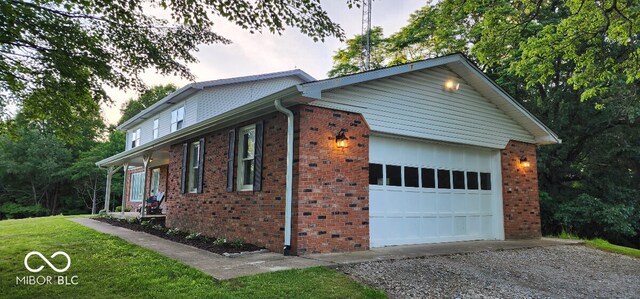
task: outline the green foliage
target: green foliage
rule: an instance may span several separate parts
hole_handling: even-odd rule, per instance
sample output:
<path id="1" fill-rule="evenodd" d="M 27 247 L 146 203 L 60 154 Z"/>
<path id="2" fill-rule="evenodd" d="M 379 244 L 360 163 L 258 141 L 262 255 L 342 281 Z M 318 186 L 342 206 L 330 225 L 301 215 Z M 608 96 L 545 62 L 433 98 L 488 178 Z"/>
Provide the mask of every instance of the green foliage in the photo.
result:
<path id="1" fill-rule="evenodd" d="M 237 248 L 242 248 L 245 244 L 245 242 L 241 239 L 235 239 L 230 242 L 229 243 L 230 246 Z"/>
<path id="2" fill-rule="evenodd" d="M 203 237 L 201 233 L 197 232 L 191 232 L 193 233 L 189 233 L 185 238 L 185 239 L 190 240 L 197 240 Z"/>
<path id="3" fill-rule="evenodd" d="M 166 233 L 167 235 L 172 236 L 176 236 L 184 234 L 179 228 L 171 228 L 166 231 Z"/>
<path id="4" fill-rule="evenodd" d="M 23 206 L 12 202 L 8 202 L 0 205 L 0 219 L 15 219 L 33 217 L 37 217 L 47 215 L 48 211 L 49 210 L 39 205 L 27 206 Z"/>
<path id="5" fill-rule="evenodd" d="M 612 244 L 605 240 L 597 238 L 599 239 L 587 240 L 586 242 L 588 246 L 605 251 L 621 254 L 638 258 L 640 258 L 640 250 L 638 249 Z"/>
<path id="6" fill-rule="evenodd" d="M 328 73 L 328 77 L 335 77 L 360 71 L 364 64 L 364 53 L 362 49 L 363 37 L 362 35 L 356 35 L 355 37 L 346 41 L 347 45 L 344 49 L 338 49 L 335 53 L 333 57 L 334 62 L 332 68 Z M 371 29 L 370 44 L 371 53 L 370 66 L 371 69 L 381 68 L 384 64 L 386 59 L 386 49 L 385 51 L 386 40 L 383 35 L 383 31 L 381 27 L 375 27 Z"/>
<path id="7" fill-rule="evenodd" d="M 216 238 L 212 243 L 217 246 L 223 246 L 227 244 L 227 242 L 226 238 Z"/>
<path id="8" fill-rule="evenodd" d="M 163 85 L 154 86 L 142 93 L 138 98 L 134 99 L 129 99 L 125 104 L 124 102 L 120 111 L 122 115 L 117 125 L 119 125 L 155 103 L 173 92 L 177 89 L 175 85 L 171 84 Z"/>
<path id="9" fill-rule="evenodd" d="M 116 212 L 122 212 L 122 206 L 116 206 L 114 210 Z M 125 208 L 125 212 L 130 212 L 130 208 L 126 207 Z"/>
<path id="10" fill-rule="evenodd" d="M 225 19 L 250 32 L 268 31 L 279 34 L 287 27 L 295 27 L 315 40 L 324 40 L 327 36 L 342 37 L 343 32 L 339 25 L 332 22 L 317 0 L 305 1 L 285 0 L 256 2 L 248 0 L 227 1 L 223 0 L 170 1 L 160 0 L 143 1 L 137 0 L 92 1 L 60 0 L 25 1 L 0 1 L 0 33 L 0 109 L 0 116 L 9 100 L 18 103 L 28 118 L 53 127 L 62 136 L 78 141 L 77 136 L 88 136 L 76 132 L 75 124 L 78 120 L 96 122 L 99 118 L 99 104 L 110 101 L 103 87 L 145 89 L 140 74 L 151 69 L 162 75 L 176 75 L 190 80 L 194 79 L 186 64 L 198 62 L 194 54 L 199 46 L 218 43 L 227 44 L 229 40 L 213 32 L 214 19 Z M 159 10 L 160 17 L 149 15 L 148 10 Z"/>
<path id="11" fill-rule="evenodd" d="M 0 238 L 2 242 L 0 249 L 0 287 L 3 298 L 212 298 L 385 298 L 384 293 L 355 282 L 342 273 L 326 268 L 315 268 L 280 271 L 245 277 L 228 281 L 217 281 L 204 273 L 173 259 L 168 258 L 150 250 L 134 245 L 116 237 L 101 233 L 70 221 L 62 217 L 46 217 L 46 218 L 0 221 Z M 16 276 L 33 275 L 24 268 L 23 260 L 26 253 L 35 249 L 46 255 L 58 251 L 63 251 L 70 255 L 73 263 L 64 275 L 71 276 L 78 276 L 79 285 L 69 286 L 50 285 L 34 286 L 15 286 Z M 47 266 L 38 275 L 60 275 Z M 103 287 L 107 280 L 110 287 Z"/>

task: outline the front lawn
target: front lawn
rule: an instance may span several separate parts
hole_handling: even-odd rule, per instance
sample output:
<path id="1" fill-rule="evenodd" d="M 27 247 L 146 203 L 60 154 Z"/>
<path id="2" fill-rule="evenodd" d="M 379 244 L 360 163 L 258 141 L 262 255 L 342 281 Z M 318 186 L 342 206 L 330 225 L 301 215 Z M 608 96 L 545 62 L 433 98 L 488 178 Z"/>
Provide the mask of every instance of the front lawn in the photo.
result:
<path id="1" fill-rule="evenodd" d="M 109 235 L 100 233 L 59 216 L 53 217 L 0 221 L 0 297 L 7 298 L 224 298 L 385 298 L 382 292 L 364 286 L 333 270 L 320 267 L 301 270 L 291 270 L 261 274 L 227 281 L 219 282 L 200 271 L 151 251 Z M 56 273 L 37 256 L 33 256 L 28 260 L 31 268 L 45 267 L 40 273 L 32 273 L 25 269 L 23 262 L 26 254 L 32 251 L 39 251 L 48 258 L 55 252 L 64 250 L 72 259 L 71 267 L 65 273 Z M 25 276 L 77 276 L 77 285 L 33 285 L 17 284 L 17 279 Z M 62 269 L 67 262 L 64 257 L 58 256 L 51 259 L 52 265 Z"/>
<path id="2" fill-rule="evenodd" d="M 606 240 L 598 238 L 594 239 L 582 239 L 575 235 L 563 231 L 560 235 L 553 237 L 564 239 L 579 240 L 583 240 L 587 246 L 597 249 L 609 252 L 625 255 L 633 257 L 640 258 L 640 249 L 638 249 L 612 244 Z"/>

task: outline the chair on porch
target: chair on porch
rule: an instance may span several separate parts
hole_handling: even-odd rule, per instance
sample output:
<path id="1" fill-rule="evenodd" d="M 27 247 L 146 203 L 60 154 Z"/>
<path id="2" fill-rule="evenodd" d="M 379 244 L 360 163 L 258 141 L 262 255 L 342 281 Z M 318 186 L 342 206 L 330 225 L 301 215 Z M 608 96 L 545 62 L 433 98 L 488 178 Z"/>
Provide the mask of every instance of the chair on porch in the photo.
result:
<path id="1" fill-rule="evenodd" d="M 155 196 L 152 196 L 147 199 L 146 204 L 146 211 L 145 211 L 147 215 L 156 215 L 161 214 L 161 205 L 163 202 L 165 193 L 163 192 L 157 192 Z M 142 209 L 142 206 L 139 208 Z"/>

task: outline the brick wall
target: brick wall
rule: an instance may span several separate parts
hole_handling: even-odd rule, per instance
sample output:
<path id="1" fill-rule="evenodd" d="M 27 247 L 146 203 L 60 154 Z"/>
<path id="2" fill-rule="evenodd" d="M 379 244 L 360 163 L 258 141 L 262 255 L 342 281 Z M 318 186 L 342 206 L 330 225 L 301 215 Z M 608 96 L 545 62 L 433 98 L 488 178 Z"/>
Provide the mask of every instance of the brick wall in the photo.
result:
<path id="1" fill-rule="evenodd" d="M 292 235 L 292 252 L 297 254 L 362 250 L 369 250 L 369 217 L 368 168 L 369 130 L 362 115 L 303 105 L 295 107 L 295 141 L 294 174 L 294 215 Z M 345 135 L 349 138 L 347 149 L 337 149 L 335 142 L 335 137 L 342 127 L 347 130 Z"/>
<path id="2" fill-rule="evenodd" d="M 536 152 L 536 145 L 514 141 L 510 141 L 505 149 L 501 151 L 501 159 L 503 190 L 504 229 L 506 239 L 541 238 L 540 208 L 539 203 L 537 173 Z M 525 168 L 520 165 L 520 159 L 524 154 L 530 163 L 530 167 Z"/>
<path id="3" fill-rule="evenodd" d="M 276 112 L 261 118 L 264 122 L 263 180 L 261 192 L 245 191 L 226 192 L 228 128 L 206 134 L 203 187 L 203 193 L 199 194 L 193 193 L 181 194 L 182 144 L 171 145 L 168 184 L 167 218 L 166 222 L 168 226 L 202 233 L 211 237 L 224 237 L 228 239 L 241 239 L 259 246 L 263 246 L 274 252 L 282 252 L 284 235 L 286 152 L 286 115 Z M 238 128 L 256 122 L 257 119 L 234 126 Z M 237 176 L 237 164 L 234 172 Z"/>

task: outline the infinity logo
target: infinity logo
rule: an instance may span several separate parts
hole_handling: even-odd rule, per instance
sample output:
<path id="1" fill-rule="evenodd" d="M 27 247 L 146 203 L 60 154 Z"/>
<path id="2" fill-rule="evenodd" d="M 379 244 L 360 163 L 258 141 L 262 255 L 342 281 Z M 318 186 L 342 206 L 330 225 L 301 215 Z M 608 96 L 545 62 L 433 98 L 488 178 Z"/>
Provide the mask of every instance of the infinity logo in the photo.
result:
<path id="1" fill-rule="evenodd" d="M 32 251 L 25 256 L 24 261 L 25 268 L 31 272 L 34 273 L 40 272 L 44 267 L 45 266 L 39 266 L 41 267 L 35 269 L 31 268 L 28 264 L 28 260 L 32 255 L 36 255 L 40 257 L 50 268 L 59 273 L 65 272 L 70 266 L 71 264 L 71 260 L 68 254 L 64 252 L 60 251 L 56 252 L 52 255 L 51 254 L 50 258 L 53 258 L 59 255 L 62 255 L 67 258 L 67 265 L 63 269 L 59 269 L 54 266 L 48 259 L 39 252 L 35 251 Z"/>

